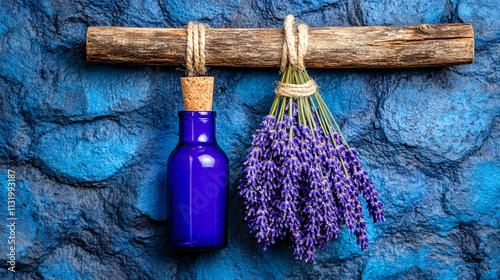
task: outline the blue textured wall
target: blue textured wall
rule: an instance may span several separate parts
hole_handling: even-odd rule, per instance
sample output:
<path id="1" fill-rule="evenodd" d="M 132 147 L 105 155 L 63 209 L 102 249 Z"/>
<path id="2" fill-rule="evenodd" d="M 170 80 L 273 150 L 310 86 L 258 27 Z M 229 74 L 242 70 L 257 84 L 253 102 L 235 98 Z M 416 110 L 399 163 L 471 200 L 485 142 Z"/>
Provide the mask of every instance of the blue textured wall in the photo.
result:
<path id="1" fill-rule="evenodd" d="M 498 0 L 469 1 L 453 0 L 415 1 L 411 0 L 281 1 L 166 1 L 44 0 L 20 1 L 2 0 L 0 4 L 0 233 L 0 278 L 9 279 L 14 276 L 7 269 L 7 169 L 15 170 L 17 179 L 17 248 L 16 279 L 305 279 L 500 279 L 500 4 Z M 316 266 L 296 261 L 285 243 L 263 252 L 249 234 L 243 219 L 243 202 L 236 190 L 239 169 L 252 133 L 271 106 L 274 83 L 278 78 L 278 69 L 211 69 L 209 73 L 215 77 L 215 109 L 218 113 L 218 137 L 231 162 L 230 244 L 226 250 L 202 254 L 173 254 L 164 246 L 166 226 L 163 183 L 167 157 L 177 142 L 177 111 L 183 109 L 179 78 L 184 74 L 175 68 L 155 67 L 132 68 L 87 64 L 84 58 L 85 33 L 87 26 L 103 25 L 153 27 L 181 27 L 195 19 L 215 27 L 280 27 L 287 13 L 312 26 L 404 25 L 426 23 L 470 22 L 474 27 L 476 42 L 475 61 L 472 65 L 423 69 L 377 70 L 311 70 L 347 139 L 360 153 L 361 161 L 372 176 L 385 204 L 386 223 L 368 226 L 372 246 L 365 252 L 360 251 L 352 235 L 342 229 L 339 239 L 319 253 Z"/>

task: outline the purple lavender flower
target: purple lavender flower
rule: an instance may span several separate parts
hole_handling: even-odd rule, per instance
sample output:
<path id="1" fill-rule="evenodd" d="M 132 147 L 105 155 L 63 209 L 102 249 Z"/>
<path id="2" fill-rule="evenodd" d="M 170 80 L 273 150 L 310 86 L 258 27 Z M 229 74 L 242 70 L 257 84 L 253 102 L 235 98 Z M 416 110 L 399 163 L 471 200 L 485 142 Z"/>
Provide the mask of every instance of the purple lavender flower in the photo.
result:
<path id="1" fill-rule="evenodd" d="M 369 246 L 369 241 L 367 237 L 367 233 L 366 230 L 367 226 L 362 213 L 363 209 L 362 205 L 358 199 L 357 201 L 355 210 L 356 214 L 356 222 L 357 220 L 356 227 L 354 233 L 357 238 L 356 243 L 361 244 L 361 248 L 364 252 Z"/>
<path id="2" fill-rule="evenodd" d="M 367 202 L 367 208 L 374 222 L 377 223 L 385 221 L 384 212 L 382 208 L 384 203 L 378 200 L 379 193 L 375 189 L 372 179 L 368 175 L 367 171 L 364 171 L 357 156 L 357 152 L 355 149 L 351 149 L 346 152 L 346 158 L 349 165 L 349 171 L 351 175 L 354 180 L 354 184 L 358 192 L 362 193 L 364 198 Z M 344 141 L 341 138 L 340 141 Z"/>
<path id="3" fill-rule="evenodd" d="M 265 250 L 269 244 L 274 243 L 275 231 L 273 227 L 273 221 L 270 217 L 270 213 L 273 193 L 275 188 L 274 184 L 274 180 L 276 176 L 274 172 L 275 166 L 269 159 L 270 153 L 266 151 L 270 141 L 269 136 L 274 129 L 275 119 L 273 116 L 266 116 L 261 125 L 261 129 L 256 131 L 253 137 L 253 146 L 249 151 L 247 158 L 244 164 L 242 183 L 239 188 L 241 194 L 245 199 L 246 210 L 247 209 L 245 218 L 248 222 L 251 231 Z"/>
<path id="4" fill-rule="evenodd" d="M 338 133 L 333 133 L 334 143 L 328 134 L 325 138 L 326 142 L 327 158 L 325 162 L 325 167 L 328 175 L 333 176 L 333 181 L 338 183 L 336 193 L 338 197 L 336 199 L 339 203 L 340 211 L 339 209 L 335 212 L 336 216 L 340 218 L 344 226 L 346 226 L 349 230 L 354 232 L 357 238 L 357 243 L 362 245 L 362 251 L 369 247 L 365 229 L 366 229 L 366 223 L 363 216 L 362 209 L 362 205 L 359 200 L 360 191 L 353 180 L 350 173 L 346 174 L 343 170 L 342 163 L 349 169 L 350 160 L 352 159 L 346 153 L 347 147 Z M 319 126 L 318 119 L 315 111 L 313 113 L 314 119 Z M 327 192 L 323 195 L 328 196 Z"/>
<path id="5" fill-rule="evenodd" d="M 322 249 L 330 239 L 336 239 L 339 231 L 338 222 L 340 215 L 334 193 L 332 189 L 332 180 L 335 174 L 343 175 L 340 166 L 335 161 L 334 147 L 329 140 L 330 136 L 326 136 L 325 150 L 325 159 L 322 163 L 323 175 L 323 179 L 321 185 L 323 199 L 322 208 L 324 217 L 324 221 L 322 227 L 322 234 L 324 242 L 320 243 L 320 248 Z"/>
<path id="6" fill-rule="evenodd" d="M 276 218 L 277 226 L 283 233 L 288 232 L 297 258 L 301 258 L 303 252 L 302 243 L 302 232 L 300 226 L 301 225 L 299 213 L 300 207 L 299 185 L 301 165 L 298 156 L 298 141 L 297 137 L 292 137 L 288 136 L 285 147 L 281 151 L 281 153 L 272 153 L 277 155 L 277 160 L 280 164 L 278 169 L 281 176 L 281 180 L 279 180 L 278 187 L 281 191 L 280 195 L 274 204 L 276 209 Z M 285 115 L 284 119 L 285 127 L 289 129 L 295 125 L 295 120 Z M 277 146 L 278 150 L 282 146 Z"/>
<path id="7" fill-rule="evenodd" d="M 324 215 L 321 206 L 324 203 L 321 190 L 322 174 L 320 164 L 314 160 L 311 165 L 308 187 L 305 189 L 304 196 L 305 205 L 302 214 L 304 217 L 304 245 L 306 248 L 306 257 L 305 261 L 311 261 L 315 263 L 316 254 L 315 256 L 316 247 L 322 242 L 321 227 L 323 220 Z"/>
<path id="8" fill-rule="evenodd" d="M 276 133 L 272 133 L 272 139 L 271 148 L 273 156 L 281 156 L 286 146 L 286 141 L 288 138 L 289 123 L 282 121 L 277 123 L 276 128 Z"/>
<path id="9" fill-rule="evenodd" d="M 288 239 L 293 247 L 296 258 L 316 263 L 316 249 L 324 249 L 329 240 L 337 238 L 339 231 L 339 222 L 356 236 L 356 241 L 364 251 L 369 247 L 360 194 L 366 199 L 368 211 L 376 223 L 384 220 L 383 204 L 378 199 L 379 194 L 375 189 L 372 181 L 361 165 L 354 149 L 349 149 L 341 136 L 331 124 L 335 122 L 319 94 L 314 94 L 315 102 L 312 97 L 290 98 L 276 97 L 270 113 L 276 116 L 266 116 L 253 137 L 252 146 L 244 163 L 241 182 L 239 189 L 245 201 L 246 217 L 250 230 L 264 250 L 278 239 Z M 294 78 L 296 83 L 306 81 L 310 78 L 304 72 L 298 72 L 289 67 L 283 75 L 283 82 Z"/>

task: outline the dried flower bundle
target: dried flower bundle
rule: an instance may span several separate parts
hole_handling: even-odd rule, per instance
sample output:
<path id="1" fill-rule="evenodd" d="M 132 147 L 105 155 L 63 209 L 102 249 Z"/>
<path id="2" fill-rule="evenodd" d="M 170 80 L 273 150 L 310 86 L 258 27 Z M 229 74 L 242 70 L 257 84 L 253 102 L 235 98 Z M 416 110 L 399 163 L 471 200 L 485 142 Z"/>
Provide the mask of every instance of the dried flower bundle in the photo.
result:
<path id="1" fill-rule="evenodd" d="M 329 240 L 336 239 L 339 232 L 339 226 L 344 226 L 356 236 L 356 241 L 364 251 L 369 247 L 362 205 L 359 196 L 363 195 L 367 203 L 367 209 L 375 223 L 384 221 L 383 203 L 378 200 L 379 193 L 375 189 L 373 182 L 361 166 L 356 150 L 348 146 L 338 126 L 320 94 L 316 92 L 313 96 L 294 98 L 276 96 L 269 115 L 264 118 L 260 129 L 253 134 L 252 146 L 244 163 L 240 188 L 240 193 L 245 199 L 246 217 L 250 230 L 264 250 L 279 239 L 288 239 L 293 247 L 296 258 L 315 263 L 316 248 L 323 249 Z M 281 82 L 292 84 L 304 84 L 310 80 L 306 71 L 298 71 L 289 66 L 282 75 Z"/>

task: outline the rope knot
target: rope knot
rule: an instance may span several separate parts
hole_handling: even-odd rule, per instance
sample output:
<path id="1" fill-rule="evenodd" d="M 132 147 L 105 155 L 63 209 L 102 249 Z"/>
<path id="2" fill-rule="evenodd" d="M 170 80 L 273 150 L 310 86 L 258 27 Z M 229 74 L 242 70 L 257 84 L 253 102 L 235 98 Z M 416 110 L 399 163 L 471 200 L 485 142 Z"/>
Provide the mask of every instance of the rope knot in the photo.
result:
<path id="1" fill-rule="evenodd" d="M 283 72 L 286 68 L 288 61 L 289 61 L 293 68 L 299 71 L 303 71 L 305 69 L 304 58 L 307 52 L 308 38 L 308 29 L 307 25 L 303 24 L 298 24 L 297 28 L 298 32 L 298 50 L 296 50 L 294 32 L 293 33 L 294 19 L 294 15 L 289 15 L 285 18 L 284 25 L 284 40 L 280 70 Z"/>
<path id="2" fill-rule="evenodd" d="M 201 23 L 195 24 L 197 23 L 189 22 L 187 28 L 187 37 L 186 60 L 186 65 L 188 76 L 203 75 L 206 73 L 205 62 L 205 31 L 206 25 Z"/>
<path id="3" fill-rule="evenodd" d="M 298 47 L 296 52 L 294 32 L 293 34 L 294 17 L 292 15 L 288 15 L 284 22 L 284 40 L 280 71 L 284 72 L 289 61 L 294 70 L 301 71 L 305 70 L 304 58 L 307 52 L 308 38 L 308 27 L 304 24 L 300 24 L 297 26 L 298 34 Z M 303 84 L 292 84 L 279 82 L 278 86 L 275 91 L 276 95 L 284 97 L 295 98 L 312 96 L 318 89 L 316 83 L 312 80 L 310 80 Z"/>

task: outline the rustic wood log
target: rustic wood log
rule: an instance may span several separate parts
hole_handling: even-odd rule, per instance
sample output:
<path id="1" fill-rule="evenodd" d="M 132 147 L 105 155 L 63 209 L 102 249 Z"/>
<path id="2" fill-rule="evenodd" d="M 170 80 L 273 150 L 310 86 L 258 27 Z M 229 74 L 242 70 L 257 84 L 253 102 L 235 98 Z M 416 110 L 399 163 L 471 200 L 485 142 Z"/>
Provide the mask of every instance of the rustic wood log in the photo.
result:
<path id="1" fill-rule="evenodd" d="M 306 66 L 310 68 L 377 68 L 424 67 L 467 64 L 473 63 L 474 53 L 474 38 L 472 26 L 468 24 L 422 24 L 424 25 L 398 26 L 341 27 L 309 28 L 308 52 L 305 58 Z M 86 40 L 87 61 L 94 63 L 104 63 L 134 65 L 185 65 L 186 39 L 186 29 L 113 27 L 88 27 Z M 253 67 L 279 67 L 283 43 L 283 29 L 206 29 L 206 66 Z"/>

